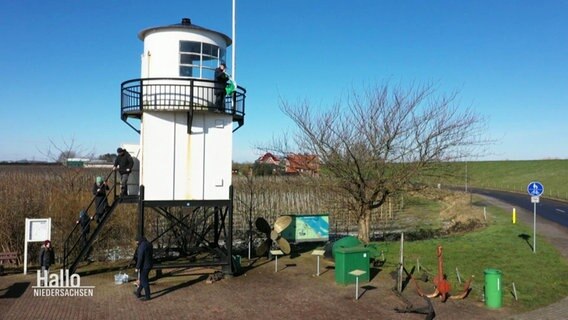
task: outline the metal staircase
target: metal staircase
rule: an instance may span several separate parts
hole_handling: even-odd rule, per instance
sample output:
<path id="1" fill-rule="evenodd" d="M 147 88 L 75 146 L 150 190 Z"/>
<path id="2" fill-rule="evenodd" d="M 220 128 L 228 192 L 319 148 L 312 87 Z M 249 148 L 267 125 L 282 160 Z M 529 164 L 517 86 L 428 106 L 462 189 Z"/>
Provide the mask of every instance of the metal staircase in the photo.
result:
<path id="1" fill-rule="evenodd" d="M 64 242 L 64 268 L 69 270 L 70 274 L 75 273 L 80 263 L 88 257 L 101 232 L 110 219 L 119 204 L 138 203 L 138 235 L 144 235 L 145 208 L 151 209 L 169 223 L 161 228 L 156 229 L 155 239 L 148 239 L 153 243 L 176 227 L 184 231 L 179 237 L 189 237 L 194 238 L 188 248 L 193 256 L 197 252 L 205 253 L 206 257 L 200 257 L 199 261 L 187 260 L 173 261 L 166 257 L 156 259 L 153 269 L 159 270 L 175 267 L 200 267 L 207 266 L 222 267 L 224 273 L 233 274 L 234 264 L 232 253 L 232 203 L 233 195 L 232 186 L 230 190 L 230 200 L 157 201 L 144 201 L 144 185 L 140 189 L 140 195 L 132 196 L 118 197 L 116 182 L 106 192 L 109 205 L 105 214 L 98 224 L 94 227 L 93 219 L 89 219 L 88 226 L 82 227 L 80 223 L 76 223 Z M 95 200 L 94 196 L 84 211 L 93 211 Z M 106 177 L 105 182 L 115 172 L 113 171 Z M 86 229 L 91 229 L 89 233 L 83 234 Z M 181 213 L 181 208 L 186 211 Z"/>
<path id="2" fill-rule="evenodd" d="M 69 270 L 70 274 L 75 273 L 78 264 L 86 258 L 88 253 L 92 250 L 93 245 L 97 239 L 99 234 L 118 206 L 122 199 L 117 197 L 116 188 L 116 183 L 106 191 L 107 201 L 111 195 L 113 195 L 113 199 L 100 221 L 91 232 L 84 234 L 84 230 L 91 229 L 93 220 L 93 218 L 89 219 L 87 227 L 82 227 L 80 223 L 75 224 L 75 225 L 67 237 L 64 244 L 64 259 L 63 257 L 64 268 Z M 96 196 L 94 196 L 85 210 L 84 211 L 88 214 L 90 208 L 94 206 Z M 111 171 L 105 179 L 106 182 L 115 171 Z"/>

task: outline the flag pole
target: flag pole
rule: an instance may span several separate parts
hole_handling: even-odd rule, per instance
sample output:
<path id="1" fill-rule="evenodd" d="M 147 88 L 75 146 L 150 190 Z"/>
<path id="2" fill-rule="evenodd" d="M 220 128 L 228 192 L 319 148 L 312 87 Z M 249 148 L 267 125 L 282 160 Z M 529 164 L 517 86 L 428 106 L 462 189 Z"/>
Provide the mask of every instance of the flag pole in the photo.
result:
<path id="1" fill-rule="evenodd" d="M 236 84 L 236 0 L 232 0 L 232 78 L 235 82 Z"/>

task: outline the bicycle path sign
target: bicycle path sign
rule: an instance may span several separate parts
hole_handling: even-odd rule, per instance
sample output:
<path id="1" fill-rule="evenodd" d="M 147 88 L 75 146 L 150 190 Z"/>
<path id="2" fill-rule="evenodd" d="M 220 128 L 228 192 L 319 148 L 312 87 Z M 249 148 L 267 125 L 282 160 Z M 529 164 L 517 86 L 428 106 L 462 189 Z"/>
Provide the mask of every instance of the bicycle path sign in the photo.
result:
<path id="1" fill-rule="evenodd" d="M 528 194 L 534 197 L 538 197 L 542 195 L 544 191 L 544 187 L 543 187 L 542 183 L 535 181 L 528 183 L 527 190 Z"/>
<path id="2" fill-rule="evenodd" d="M 539 197 L 543 194 L 544 190 L 542 183 L 535 181 L 528 183 L 527 190 L 528 193 L 531 197 L 531 201 L 533 204 L 533 253 L 536 253 L 536 215 L 537 203 L 539 203 Z"/>

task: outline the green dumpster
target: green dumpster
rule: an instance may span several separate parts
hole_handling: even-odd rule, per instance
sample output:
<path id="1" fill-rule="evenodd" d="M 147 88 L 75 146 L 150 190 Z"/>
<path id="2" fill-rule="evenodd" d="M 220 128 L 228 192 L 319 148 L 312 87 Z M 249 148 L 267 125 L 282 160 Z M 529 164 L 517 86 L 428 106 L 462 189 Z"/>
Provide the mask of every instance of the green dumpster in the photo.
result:
<path id="1" fill-rule="evenodd" d="M 490 268 L 484 270 L 484 276 L 485 284 L 484 288 L 485 304 L 488 308 L 496 309 L 502 307 L 502 285 L 501 278 L 502 272 L 499 270 Z"/>
<path id="2" fill-rule="evenodd" d="M 361 245 L 356 247 L 344 248 L 337 248 L 335 251 L 335 279 L 337 284 L 345 285 L 356 282 L 356 277 L 348 273 L 358 269 L 365 272 L 363 275 L 359 276 L 359 282 L 368 282 L 370 278 L 370 266 L 368 249 Z"/>

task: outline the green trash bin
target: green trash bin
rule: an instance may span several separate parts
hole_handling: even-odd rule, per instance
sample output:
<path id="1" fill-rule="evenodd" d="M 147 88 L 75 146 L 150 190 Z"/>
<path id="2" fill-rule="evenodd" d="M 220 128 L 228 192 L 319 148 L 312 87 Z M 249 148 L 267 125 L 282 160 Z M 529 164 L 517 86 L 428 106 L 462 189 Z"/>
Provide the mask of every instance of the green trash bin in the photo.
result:
<path id="1" fill-rule="evenodd" d="M 362 244 L 362 243 L 357 237 L 353 236 L 347 236 L 338 240 L 333 243 L 332 251 L 332 255 L 335 260 L 336 255 L 336 251 L 341 248 L 349 248 L 358 246 Z"/>
<path id="2" fill-rule="evenodd" d="M 356 247 L 346 248 L 337 248 L 335 251 L 335 277 L 336 283 L 343 285 L 351 284 L 356 282 L 356 277 L 348 273 L 354 270 L 361 270 L 366 272 L 363 275 L 359 276 L 359 283 L 364 282 L 368 282 L 370 278 L 370 265 L 368 249 L 361 245 Z"/>
<path id="3" fill-rule="evenodd" d="M 485 304 L 488 308 L 496 309 L 502 307 L 502 283 L 501 279 L 502 273 L 500 270 L 490 268 L 484 270 L 484 276 L 485 284 L 484 288 Z"/>

